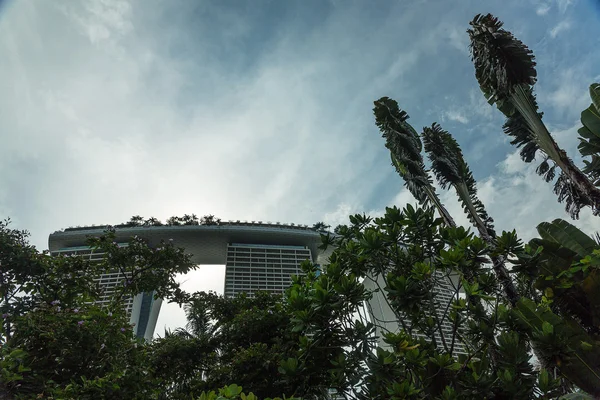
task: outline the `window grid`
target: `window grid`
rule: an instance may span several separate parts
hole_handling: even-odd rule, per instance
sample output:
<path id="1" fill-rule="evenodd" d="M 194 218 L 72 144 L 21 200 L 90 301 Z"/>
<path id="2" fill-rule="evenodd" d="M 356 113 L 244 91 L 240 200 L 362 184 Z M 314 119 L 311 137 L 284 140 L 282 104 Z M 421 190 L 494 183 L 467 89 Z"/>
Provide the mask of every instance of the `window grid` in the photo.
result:
<path id="1" fill-rule="evenodd" d="M 102 294 L 95 303 L 101 306 L 105 306 L 109 304 L 113 298 L 117 287 L 124 285 L 126 277 L 131 275 L 130 274 L 124 275 L 118 271 L 113 271 L 101 275 L 93 280 L 98 283 Z M 92 249 L 72 250 L 67 249 L 52 252 L 53 256 L 63 255 L 66 256 L 77 256 L 92 262 L 100 262 L 103 258 L 105 253 L 103 252 L 93 251 Z M 130 317 L 133 309 L 133 297 L 128 296 L 121 299 L 121 301 L 128 317 Z"/>
<path id="2" fill-rule="evenodd" d="M 225 296 L 233 297 L 243 292 L 252 297 L 257 291 L 265 291 L 280 294 L 291 285 L 291 276 L 302 274 L 300 266 L 302 262 L 311 258 L 310 249 L 301 247 L 295 248 L 262 245 L 261 246 L 228 244 L 225 280 Z"/>

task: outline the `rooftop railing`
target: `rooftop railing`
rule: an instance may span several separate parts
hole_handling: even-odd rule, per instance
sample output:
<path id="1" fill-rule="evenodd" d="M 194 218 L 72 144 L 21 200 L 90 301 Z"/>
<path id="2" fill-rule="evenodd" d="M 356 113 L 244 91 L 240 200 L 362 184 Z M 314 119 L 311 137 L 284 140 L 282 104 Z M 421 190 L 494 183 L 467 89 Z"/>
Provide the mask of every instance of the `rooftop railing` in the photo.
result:
<path id="1" fill-rule="evenodd" d="M 72 232 L 90 230 L 106 230 L 110 228 L 120 229 L 129 228 L 147 228 L 166 227 L 199 226 L 244 226 L 267 227 L 292 229 L 305 230 L 315 230 L 307 224 L 283 223 L 277 222 L 275 223 L 259 221 L 252 221 L 230 220 L 228 221 L 221 221 L 215 224 L 197 225 L 151 225 L 137 225 L 128 223 L 115 225 L 93 225 L 69 227 L 61 230 L 56 231 L 53 233 Z"/>

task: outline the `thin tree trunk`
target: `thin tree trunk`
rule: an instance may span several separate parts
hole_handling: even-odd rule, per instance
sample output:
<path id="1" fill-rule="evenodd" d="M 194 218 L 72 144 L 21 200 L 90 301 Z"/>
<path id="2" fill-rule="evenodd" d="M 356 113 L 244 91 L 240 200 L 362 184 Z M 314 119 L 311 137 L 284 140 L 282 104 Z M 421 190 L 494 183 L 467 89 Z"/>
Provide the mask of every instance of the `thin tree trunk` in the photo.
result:
<path id="1" fill-rule="evenodd" d="M 435 206 L 437 208 L 438 212 L 448 227 L 456 227 L 456 224 L 450 214 L 441 202 L 439 198 L 435 192 L 434 188 L 430 186 L 425 186 L 423 189 L 430 200 Z"/>
<path id="2" fill-rule="evenodd" d="M 503 288 L 503 290 L 509 301 L 513 307 L 516 305 L 520 297 L 505 265 L 503 256 L 491 256 L 494 271 Z M 464 183 L 455 186 L 457 193 L 467 207 L 470 215 L 472 216 L 475 222 L 474 224 L 480 234 L 481 238 L 491 245 L 495 245 L 495 240 L 489 233 L 486 226 L 479 216 L 471 200 L 468 189 Z"/>

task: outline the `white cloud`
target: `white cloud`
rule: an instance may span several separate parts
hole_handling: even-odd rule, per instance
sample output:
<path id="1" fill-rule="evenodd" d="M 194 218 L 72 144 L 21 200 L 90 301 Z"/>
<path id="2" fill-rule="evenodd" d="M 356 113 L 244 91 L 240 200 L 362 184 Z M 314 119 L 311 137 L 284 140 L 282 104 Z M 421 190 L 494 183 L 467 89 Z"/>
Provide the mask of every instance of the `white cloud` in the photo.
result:
<path id="1" fill-rule="evenodd" d="M 334 16 L 312 36 L 290 46 L 291 37 L 282 34 L 250 69 L 243 67 L 244 74 L 232 73 L 238 65 L 215 57 L 212 43 L 193 37 L 171 22 L 156 27 L 158 33 L 141 35 L 144 25 L 133 18 L 151 18 L 144 13 L 160 11 L 145 5 L 137 10 L 124 1 L 72 3 L 57 10 L 51 3 L 12 7 L 0 29 L 0 48 L 5 49 L 7 72 L 1 84 L 7 89 L 0 103 L 9 116 L 2 121 L 5 127 L 19 133 L 0 150 L 3 170 L 16 170 L 23 164 L 32 169 L 30 181 L 11 185 L 12 195 L 2 194 L 2 209 L 14 212 L 15 223 L 32 228 L 34 244 L 45 247 L 47 233 L 62 227 L 92 223 L 117 223 L 135 214 L 165 218 L 178 213 L 213 213 L 223 218 L 275 220 L 309 224 L 321 219 L 326 211 L 355 196 L 357 204 L 362 204 L 385 175 L 369 173 L 381 142 L 358 134 L 349 139 L 348 132 L 376 131 L 370 119 L 371 101 L 384 93 L 393 81 L 397 87 L 415 90 L 404 75 L 413 70 L 422 52 L 436 54 L 442 29 L 420 36 L 419 45 L 405 44 L 391 55 L 386 45 L 378 45 L 377 32 L 360 47 L 369 49 L 369 57 L 357 49 L 355 38 L 347 35 L 347 25 L 361 16 L 357 11 L 347 10 Z M 247 34 L 246 28 L 224 33 L 222 48 L 232 47 Z M 390 20 L 377 29 L 397 34 L 397 22 L 413 22 L 411 14 Z M 194 53 L 179 57 L 170 56 L 171 48 L 194 48 Z M 23 197 L 28 199 L 27 212 L 14 210 Z M 363 191 L 348 195 L 360 180 Z M 38 46 L 22 46 L 17 43 L 23 39 Z M 42 25 L 30 22 L 48 15 Z M 91 37 L 89 27 L 100 27 Z M 385 58 L 391 61 L 379 72 Z M 336 38 L 330 43 L 321 39 L 325 37 Z"/>
<path id="2" fill-rule="evenodd" d="M 223 295 L 224 289 L 225 266 L 221 265 L 202 265 L 196 270 L 186 275 L 182 275 L 177 278 L 177 281 L 180 285 L 182 289 L 190 293 L 201 291 L 207 292 L 212 291 Z M 186 319 L 184 309 L 175 303 L 169 303 L 163 302 L 156 325 L 154 337 L 163 337 L 166 329 L 173 330 L 177 328 L 184 327 Z"/>
<path id="3" fill-rule="evenodd" d="M 544 4 L 539 5 L 536 10 L 536 14 L 542 16 L 547 14 L 551 8 L 552 7 L 548 4 L 544 3 Z"/>
<path id="4" fill-rule="evenodd" d="M 564 210 L 564 205 L 557 202 L 557 198 L 552 192 L 553 184 L 545 182 L 535 171 L 537 163 L 527 164 L 522 161 L 517 152 L 508 155 L 500 164 L 491 175 L 478 181 L 478 194 L 488 213 L 494 220 L 495 227 L 498 234 L 505 230 L 509 231 L 515 229 L 520 238 L 525 241 L 538 237 L 536 227 L 540 222 L 548 222 L 558 218 L 566 220 L 591 235 L 600 229 L 598 217 L 594 217 L 589 209 L 582 209 L 579 220 L 571 220 L 569 216 Z M 441 200 L 452 216 L 457 224 L 467 227 L 476 232 L 464 213 L 453 189 L 445 191 L 437 187 Z"/>
<path id="5" fill-rule="evenodd" d="M 574 1 L 576 0 L 556 0 L 557 5 L 560 12 L 564 14 L 569 7 L 576 2 Z"/>
<path id="6" fill-rule="evenodd" d="M 468 56 L 469 54 L 468 45 L 469 47 L 469 41 L 468 37 L 465 33 L 463 27 L 452 26 L 452 27 L 448 29 L 448 36 L 449 44 L 463 54 Z"/>
<path id="7" fill-rule="evenodd" d="M 550 35 L 552 38 L 556 38 L 559 34 L 568 30 L 571 28 L 571 24 L 569 20 L 565 20 L 561 21 L 554 27 L 549 31 Z"/>
<path id="8" fill-rule="evenodd" d="M 456 110 L 451 110 L 443 113 L 444 119 L 449 119 L 447 120 L 455 121 L 460 123 L 465 124 L 469 123 L 469 119 L 467 118 L 463 112 Z"/>
<path id="9" fill-rule="evenodd" d="M 460 78 L 468 62 L 465 16 L 478 2 L 458 5 L 438 0 L 409 7 L 391 2 L 380 12 L 367 14 L 359 3 L 313 14 L 255 18 L 265 10 L 254 7 L 244 10 L 195 1 L 173 3 L 154 0 L 98 0 L 86 2 L 13 2 L 4 8 L 0 26 L 0 77 L 2 121 L 0 155 L 0 218 L 11 215 L 17 228 L 31 229 L 33 244 L 45 249 L 49 232 L 72 225 L 118 223 L 136 214 L 164 219 L 182 213 L 214 214 L 224 219 L 269 220 L 311 224 L 322 219 L 333 226 L 347 222 L 348 214 L 365 211 L 379 216 L 386 201 L 401 206 L 414 200 L 404 188 L 394 200 L 388 191 L 399 184 L 372 119 L 372 100 L 387 94 L 403 102 L 417 121 L 430 109 L 437 107 L 446 118 L 478 128 L 499 118 L 499 113 L 486 103 L 470 73 L 466 82 L 447 72 L 457 66 Z M 553 107 L 568 106 L 569 121 L 581 110 L 572 85 L 579 71 L 552 74 L 558 84 L 545 88 Z M 482 193 L 500 193 L 520 171 L 495 177 L 482 183 Z M 490 5 L 490 12 L 509 10 L 518 0 L 509 0 L 500 5 Z M 546 185 L 540 195 L 552 203 L 556 201 Z M 197 276 L 189 281 L 193 289 L 206 279 Z M 493 147 L 495 142 L 482 136 L 480 146 Z M 440 92 L 457 105 L 440 104 Z M 433 14 L 444 16 L 444 23 L 427 17 Z M 536 208 L 531 219 L 542 218 Z M 531 27 L 541 34 L 547 27 Z M 565 39 L 559 34 L 554 43 Z"/>
<path id="10" fill-rule="evenodd" d="M 567 118 L 567 123 L 579 118 L 581 111 L 589 106 L 589 98 L 588 85 L 593 81 L 588 77 L 577 66 L 565 69 L 555 71 L 555 79 L 550 82 L 540 86 L 539 97 L 540 101 L 549 104 L 554 108 L 553 117 Z"/>
<path id="11" fill-rule="evenodd" d="M 357 206 L 344 203 L 340 203 L 334 211 L 325 214 L 323 221 L 328 225 L 334 228 L 339 225 L 344 225 L 349 224 L 348 216 L 357 213 L 359 208 Z"/>

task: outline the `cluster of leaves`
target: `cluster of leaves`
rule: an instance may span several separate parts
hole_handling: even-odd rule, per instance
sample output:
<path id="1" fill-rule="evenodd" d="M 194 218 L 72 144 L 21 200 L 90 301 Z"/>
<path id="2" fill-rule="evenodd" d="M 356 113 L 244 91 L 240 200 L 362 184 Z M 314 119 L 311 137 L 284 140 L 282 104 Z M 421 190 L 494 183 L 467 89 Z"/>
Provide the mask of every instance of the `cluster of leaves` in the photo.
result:
<path id="1" fill-rule="evenodd" d="M 317 231 L 320 232 L 325 232 L 329 230 L 330 226 L 331 225 L 328 225 L 323 222 L 316 222 L 312 227 L 312 229 Z"/>
<path id="2" fill-rule="evenodd" d="M 234 298 L 225 298 L 212 293 L 199 292 L 194 294 L 186 306 L 188 321 L 188 328 L 166 333 L 164 338 L 155 340 L 152 346 L 152 362 L 157 376 L 163 378 L 164 386 L 169 388 L 169 398 L 189 398 L 211 388 L 218 388 L 233 382 L 247 388 L 260 397 L 272 397 L 285 393 L 296 393 L 296 386 L 293 379 L 284 379 L 279 369 L 281 362 L 285 360 L 297 346 L 297 335 L 290 331 L 290 318 L 279 296 L 261 291 L 251 298 L 244 295 Z"/>
<path id="3" fill-rule="evenodd" d="M 79 256 L 52 256 L 39 252 L 27 242 L 27 232 L 11 229 L 7 220 L 0 224 L 0 307 L 2 314 L 0 329 L 0 394 L 17 398 L 99 398 L 122 399 L 148 398 L 161 391 L 149 365 L 148 346 L 137 339 L 124 313 L 122 300 L 142 292 L 155 292 L 157 297 L 181 303 L 189 299 L 175 281 L 175 276 L 195 268 L 188 255 L 171 243 L 162 243 L 158 248 L 151 248 L 138 238 L 132 238 L 125 246 L 115 243 L 114 231 L 107 231 L 103 236 L 91 239 L 89 244 L 93 251 L 104 254 L 102 262 L 90 262 Z M 124 285 L 115 288 L 111 302 L 102 307 L 90 305 L 104 294 L 95 280 L 102 273 L 119 271 L 127 278 Z"/>
<path id="4" fill-rule="evenodd" d="M 21 398 L 39 398 L 54 396 L 58 398 L 113 398 L 117 399 L 148 398 L 151 391 L 150 374 L 143 348 L 143 344 L 136 339 L 126 317 L 121 309 L 110 314 L 96 306 L 84 305 L 79 308 L 65 308 L 58 301 L 51 305 L 41 305 L 34 310 L 14 319 L 14 334 L 2 350 L 3 369 L 5 389 Z"/>
<path id="5" fill-rule="evenodd" d="M 572 384 L 598 396 L 600 384 L 600 349 L 597 335 L 600 326 L 596 314 L 600 305 L 596 264 L 598 244 L 576 228 L 561 219 L 537 227 L 541 237 L 524 246 L 513 232 L 497 236 L 491 219 L 477 195 L 476 183 L 456 140 L 436 123 L 422 129 L 423 146 L 415 129 L 407 123 L 408 115 L 394 100 L 384 97 L 375 102 L 375 119 L 392 157 L 392 163 L 410 191 L 423 207 L 434 206 L 447 228 L 455 227 L 454 221 L 438 197 L 421 154 L 423 147 L 429 157 L 433 174 L 443 189 L 454 188 L 466 214 L 483 241 L 476 246 L 487 251 L 478 256 L 490 261 L 493 273 L 477 274 L 475 281 L 461 282 L 465 297 L 452 306 L 452 321 L 468 328 L 464 333 L 454 328 L 452 339 L 456 336 L 469 348 L 476 323 L 481 329 L 477 337 L 485 338 L 492 364 L 502 361 L 496 352 L 504 336 L 504 343 L 519 343 L 526 350 L 530 345 L 543 368 L 550 368 L 563 375 L 562 392 L 569 391 Z M 582 112 L 579 149 L 582 156 L 591 157 L 581 171 L 557 144 L 543 122 L 533 90 L 536 79 L 535 61 L 532 51 L 505 29 L 501 21 L 489 14 L 475 16 L 468 31 L 476 77 L 487 100 L 507 116 L 503 131 L 513 138 L 512 144 L 522 148 L 521 157 L 526 162 L 532 162 L 537 154 L 543 154 L 543 159 L 537 170 L 547 182 L 555 179 L 557 168 L 561 172 L 555 182 L 554 191 L 573 219 L 577 218 L 582 207 L 590 207 L 594 215 L 600 212 L 599 166 L 600 148 L 600 84 L 592 84 L 590 88 L 591 106 Z M 427 307 L 426 295 L 433 286 L 423 286 L 403 275 L 398 279 L 399 296 L 395 298 L 395 282 L 390 276 L 377 280 L 377 270 L 367 273 L 379 289 L 387 291 L 390 308 L 409 306 L 413 297 L 418 301 L 403 312 L 421 332 L 420 336 L 427 336 L 435 322 L 434 312 L 429 311 L 430 321 L 423 325 L 414 320 L 415 310 Z M 485 297 L 467 307 L 473 312 L 473 321 L 465 323 L 458 312 L 474 293 L 485 292 Z M 456 257 L 451 259 L 464 263 L 466 254 L 447 249 L 453 243 L 446 243 L 436 256 L 442 258 L 450 254 Z M 500 295 L 487 292 L 494 279 L 502 289 Z M 354 231 L 339 226 L 334 233 L 344 236 Z M 429 269 L 413 262 L 412 267 L 422 273 Z M 519 387 L 527 392 L 532 386 L 523 380 Z M 480 303 L 496 296 L 495 306 Z M 438 347 L 435 336 L 430 336 L 431 343 Z M 520 398 L 526 396 L 522 392 L 510 394 Z M 458 269 L 459 276 L 467 276 L 466 271 Z M 544 392 L 540 386 L 530 393 Z M 395 314 L 399 321 L 403 315 Z M 505 388 L 512 387 L 504 381 Z"/>
<path id="6" fill-rule="evenodd" d="M 9 228 L 10 220 L 0 221 L 0 312 L 2 316 L 2 324 L 0 324 L 0 344 L 12 336 L 12 323 L 14 319 L 31 311 L 41 304 L 49 304 L 54 301 L 60 301 L 65 307 L 69 307 L 86 302 L 100 295 L 95 279 L 101 271 L 101 267 L 78 257 L 51 257 L 44 253 L 39 253 L 34 246 L 29 245 L 27 240 L 28 232 Z"/>
<path id="7" fill-rule="evenodd" d="M 243 392 L 241 387 L 236 384 L 232 384 L 222 388 L 218 390 L 218 393 L 214 391 L 207 392 L 203 392 L 200 396 L 198 400 L 229 400 L 227 399 L 236 400 L 260 400 L 260 398 L 256 396 L 251 392 L 247 395 Z M 291 397 L 284 397 L 282 398 L 278 397 L 272 398 L 265 398 L 262 400 L 300 400 L 299 398 Z"/>
<path id="8" fill-rule="evenodd" d="M 193 268 L 189 256 L 169 241 L 151 249 L 140 237 L 133 237 L 124 245 L 115 241 L 115 230 L 107 230 L 103 236 L 88 239 L 93 252 L 104 254 L 101 262 L 90 262 L 79 256 L 51 256 L 39 252 L 27 243 L 27 232 L 10 229 L 7 221 L 0 224 L 0 276 L 2 347 L 0 351 L 0 394 L 9 398 L 122 399 L 196 399 L 203 391 L 211 399 L 211 390 L 236 382 L 243 385 L 261 398 L 275 398 L 283 393 L 295 393 L 297 385 L 280 371 L 281 364 L 291 356 L 297 347 L 298 335 L 290 330 L 290 318 L 279 296 L 259 293 L 253 298 L 242 297 L 227 299 L 211 293 L 197 293 L 191 297 L 180 289 L 175 279 L 175 275 L 184 274 Z M 142 292 L 154 292 L 157 297 L 184 304 L 190 321 L 187 331 L 179 330 L 151 343 L 139 341 L 123 310 L 122 300 Z M 102 307 L 90 305 L 103 294 L 94 279 L 106 272 L 117 272 L 126 277 L 122 285 L 115 287 L 111 303 Z M 235 391 L 234 396 L 252 398 L 254 394 L 244 395 Z M 221 396 L 228 397 L 228 388 Z"/>
<path id="9" fill-rule="evenodd" d="M 120 289 L 115 292 L 114 301 L 117 305 L 124 297 L 146 292 L 155 292 L 155 297 L 169 300 L 181 304 L 188 300 L 188 296 L 179 286 L 175 278 L 178 274 L 184 274 L 196 268 L 191 259 L 191 255 L 186 253 L 183 248 L 175 247 L 172 241 L 161 241 L 157 247 L 151 247 L 140 237 L 136 236 L 129 238 L 128 242 L 124 245 L 115 241 L 116 233 L 115 229 L 109 229 L 102 235 L 98 237 L 92 237 L 88 240 L 91 248 L 103 254 L 103 260 L 96 264 L 96 272 L 104 273 L 109 272 L 118 272 L 127 278 Z M 68 259 L 76 259 L 79 257 L 64 257 Z"/>
<path id="10" fill-rule="evenodd" d="M 533 371 L 526 330 L 514 322 L 516 315 L 502 301 L 502 290 L 492 270 L 490 258 L 492 254 L 508 256 L 517 250 L 508 243 L 520 243 L 514 233 L 504 232 L 494 247 L 462 228 L 448 227 L 429 210 L 408 206 L 404 209 L 388 208 L 384 216 L 373 220 L 363 215 L 351 216 L 351 225 L 342 227 L 340 237 L 324 236 L 324 244 L 337 246 L 328 264 L 319 275 L 314 265 L 304 264 L 305 275 L 296 279 L 287 296 L 294 330 L 301 334 L 299 353 L 282 367 L 289 376 L 302 376 L 306 382 L 307 394 L 320 399 L 331 386 L 341 394 L 361 399 L 404 398 L 476 399 L 481 398 L 555 398 L 560 391 L 560 379 L 552 379 L 546 370 Z M 373 322 L 368 321 L 364 307 L 376 295 L 394 315 L 393 321 L 378 320 L 375 312 Z M 452 299 L 443 298 L 434 288 L 445 284 L 453 289 Z"/>
<path id="11" fill-rule="evenodd" d="M 132 216 L 130 220 L 121 226 L 134 227 L 166 226 L 199 225 L 219 225 L 222 220 L 211 214 L 199 218 L 194 214 L 189 215 L 185 214 L 181 217 L 177 216 L 173 216 L 167 219 L 165 223 L 163 223 L 155 217 L 151 217 L 146 219 L 138 215 Z"/>
<path id="12" fill-rule="evenodd" d="M 293 393 L 306 399 L 328 398 L 332 388 L 340 395 L 366 399 L 385 398 L 554 398 L 565 391 L 565 382 L 546 369 L 534 370 L 528 346 L 543 347 L 547 360 L 579 387 L 586 384 L 568 376 L 578 357 L 593 366 L 594 337 L 586 331 L 572 337 L 573 327 L 562 323 L 562 314 L 574 315 L 556 299 L 570 296 L 559 291 L 593 281 L 600 249 L 572 231 L 565 234 L 587 251 L 585 257 L 570 257 L 568 271 L 544 275 L 531 271 L 545 265 L 544 252 L 532 246 L 524 246 L 513 232 L 502 232 L 494 247 L 460 227 L 447 227 L 430 209 L 388 208 L 384 217 L 372 219 L 363 215 L 350 216 L 351 225 L 339 227 L 340 235 L 324 235 L 324 245 L 336 245 L 329 265 L 322 269 L 308 262 L 303 265 L 305 275 L 295 278 L 293 285 L 282 299 L 265 293 L 228 299 L 209 293 L 197 293 L 185 301 L 189 324 L 186 331 L 179 330 L 149 344 L 137 341 L 122 312 L 83 304 L 77 308 L 58 302 L 40 303 L 24 314 L 12 318 L 13 334 L 1 351 L 2 390 L 22 398 L 145 398 L 168 399 L 222 398 L 272 398 L 283 393 Z M 546 307 L 542 313 L 536 303 L 523 301 L 515 309 L 502 302 L 502 290 L 491 268 L 491 255 L 501 255 L 514 262 L 523 287 L 544 293 Z M 113 270 L 142 255 L 144 263 L 152 261 L 159 249 L 145 255 L 143 244 L 132 241 L 129 249 L 114 245 L 108 237 L 95 243 L 104 249 Z M 393 322 L 367 318 L 364 304 L 379 295 L 394 314 Z M 437 297 L 434 287 L 446 283 L 455 291 L 451 299 Z M 552 294 L 527 278 L 540 275 L 544 282 L 557 282 Z M 543 225 L 547 233 L 541 240 L 560 237 L 560 230 Z M 139 285 L 134 291 L 154 284 L 132 275 Z M 234 381 L 253 392 L 246 396 Z M 155 263 L 169 265 L 167 259 L 157 259 Z"/>
<path id="13" fill-rule="evenodd" d="M 580 144 L 578 148 L 582 156 L 591 158 L 588 160 L 584 160 L 585 167 L 581 170 L 593 180 L 594 185 L 600 186 L 600 156 L 597 154 L 600 153 L 600 83 L 594 83 L 589 88 L 592 104 L 585 110 L 581 114 L 581 121 L 583 126 L 578 131 L 580 138 Z"/>

